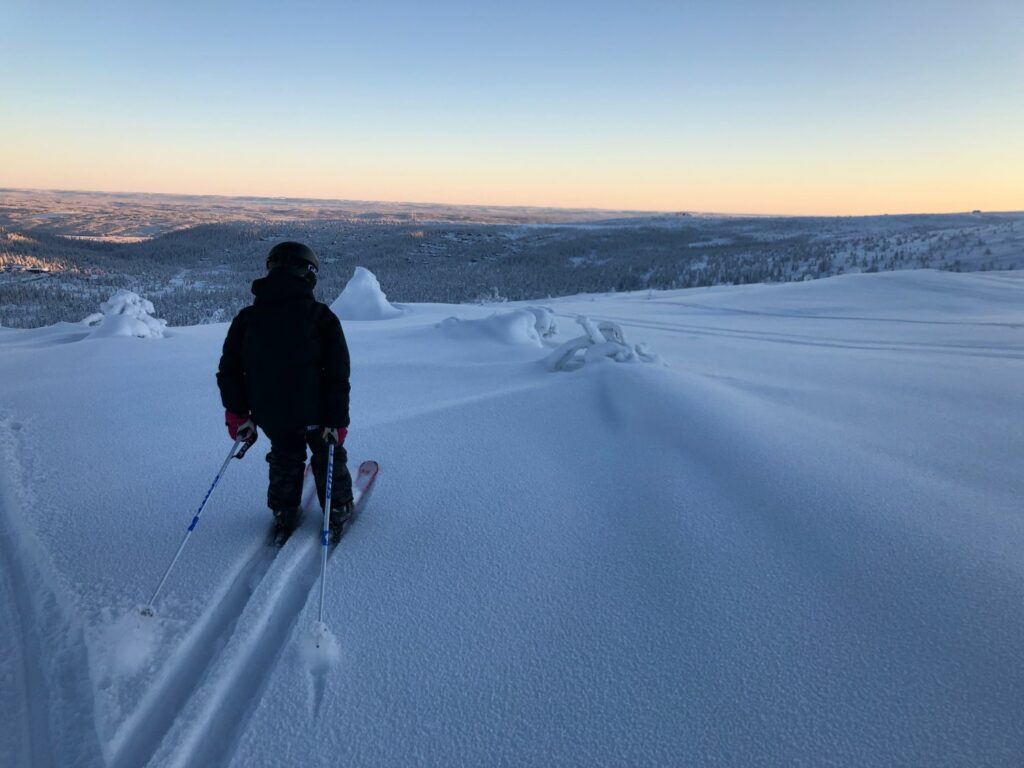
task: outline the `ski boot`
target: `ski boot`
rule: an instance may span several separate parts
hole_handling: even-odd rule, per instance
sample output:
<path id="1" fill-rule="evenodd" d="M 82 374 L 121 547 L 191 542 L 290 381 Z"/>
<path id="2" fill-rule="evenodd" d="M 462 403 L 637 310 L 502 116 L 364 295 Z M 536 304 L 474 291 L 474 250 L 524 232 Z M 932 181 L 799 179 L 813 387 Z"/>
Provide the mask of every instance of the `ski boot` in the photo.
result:
<path id="1" fill-rule="evenodd" d="M 352 500 L 339 505 L 332 505 L 329 524 L 330 540 L 331 544 L 337 544 L 340 540 L 346 528 L 351 521 L 354 511 L 354 505 Z"/>
<path id="2" fill-rule="evenodd" d="M 270 538 L 270 543 L 278 548 L 283 547 L 286 542 L 293 532 L 297 529 L 301 522 L 303 514 L 300 506 L 295 508 L 282 510 L 272 510 L 274 518 Z"/>

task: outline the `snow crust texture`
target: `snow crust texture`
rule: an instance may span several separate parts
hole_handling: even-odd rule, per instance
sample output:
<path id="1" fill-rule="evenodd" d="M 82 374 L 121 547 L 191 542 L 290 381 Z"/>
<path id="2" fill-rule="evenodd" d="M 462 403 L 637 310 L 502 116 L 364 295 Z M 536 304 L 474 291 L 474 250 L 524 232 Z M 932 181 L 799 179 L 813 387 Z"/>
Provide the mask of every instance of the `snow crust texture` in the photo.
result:
<path id="1" fill-rule="evenodd" d="M 402 309 L 388 302 L 379 282 L 375 275 L 363 267 L 356 267 L 354 274 L 336 300 L 331 305 L 332 311 L 342 320 L 383 320 L 395 318 L 402 314 Z"/>
<path id="2" fill-rule="evenodd" d="M 213 375 L 227 326 L 176 327 L 170 344 L 74 343 L 90 330 L 78 323 L 33 330 L 0 329 L 0 765 L 7 766 L 267 766 L 399 765 L 1020 766 L 1024 747 L 1024 515 L 1024 430 L 1024 274 L 918 272 L 844 276 L 811 283 L 580 296 L 549 300 L 539 315 L 526 305 L 479 306 L 417 305 L 388 322 L 346 325 L 353 363 L 353 423 L 346 446 L 353 463 L 374 457 L 382 466 L 373 499 L 329 560 L 324 625 L 318 624 L 319 517 L 311 485 L 304 492 L 305 523 L 282 549 L 267 548 L 265 439 L 229 468 L 149 619 L 138 617 L 228 448 Z M 550 375 L 549 355 L 585 336 L 584 364 L 568 375 Z M 639 359 L 638 338 L 666 364 L 618 364 L 599 350 L 624 345 Z"/>

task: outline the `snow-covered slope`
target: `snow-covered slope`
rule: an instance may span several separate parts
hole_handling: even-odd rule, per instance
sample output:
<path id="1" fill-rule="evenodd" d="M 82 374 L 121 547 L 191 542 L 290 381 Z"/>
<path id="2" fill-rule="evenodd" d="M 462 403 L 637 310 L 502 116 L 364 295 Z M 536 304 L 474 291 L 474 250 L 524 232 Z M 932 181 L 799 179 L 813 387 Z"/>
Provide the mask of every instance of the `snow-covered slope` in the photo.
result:
<path id="1" fill-rule="evenodd" d="M 0 330 L 0 696 L 2 765 L 780 765 L 1019 765 L 1024 749 L 1024 667 L 1019 663 L 1024 626 L 1024 431 L 1024 273 L 957 274 L 924 271 L 847 276 L 812 283 L 576 297 L 550 301 L 560 332 L 514 345 L 491 331 L 519 307 L 408 305 L 392 320 L 344 322 L 354 365 L 350 463 L 376 457 L 383 468 L 373 500 L 329 563 L 327 620 L 339 645 L 336 659 L 309 653 L 306 638 L 316 615 L 317 541 L 315 516 L 275 557 L 265 546 L 266 439 L 230 468 L 149 620 L 138 616 L 228 448 L 213 376 L 225 325 L 167 329 L 165 339 L 85 338 L 90 329 L 68 324 L 38 331 Z M 659 364 L 590 355 L 577 370 L 552 372 L 543 360 L 559 345 L 580 334 L 577 315 L 620 326 L 628 344 L 646 343 Z"/>

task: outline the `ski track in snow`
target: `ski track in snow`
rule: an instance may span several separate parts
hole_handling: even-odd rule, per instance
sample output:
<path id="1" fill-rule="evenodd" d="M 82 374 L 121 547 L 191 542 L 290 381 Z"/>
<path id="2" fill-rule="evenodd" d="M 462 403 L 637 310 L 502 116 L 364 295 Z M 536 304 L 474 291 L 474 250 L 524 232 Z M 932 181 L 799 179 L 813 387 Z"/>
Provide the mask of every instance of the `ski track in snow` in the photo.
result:
<path id="1" fill-rule="evenodd" d="M 92 686 L 88 678 L 88 666 L 82 629 L 64 601 L 33 536 L 19 527 L 20 513 L 34 504 L 34 497 L 23 480 L 25 469 L 19 462 L 21 422 L 0 420 L 0 560 L 3 564 L 4 606 L 14 656 L 20 657 L 21 672 L 12 676 L 11 693 L 21 700 L 18 710 L 10 713 L 13 723 L 5 717 L 5 726 L 20 744 L 21 763 L 36 768 L 101 765 L 102 759 L 92 716 Z M 11 764 L 16 765 L 17 756 L 12 755 Z"/>
<path id="2" fill-rule="evenodd" d="M 110 765 L 114 768 L 128 768 L 146 764 L 225 646 L 236 628 L 240 617 L 271 564 L 274 553 L 267 547 L 256 552 L 238 571 L 223 594 L 216 598 L 207 616 L 200 620 L 172 658 L 167 661 L 160 677 L 148 690 L 135 712 L 127 718 L 110 743 Z M 148 620 L 140 616 L 139 621 Z"/>
<path id="3" fill-rule="evenodd" d="M 252 687 L 273 666 L 275 641 L 280 644 L 281 632 L 294 618 L 287 604 L 276 608 L 273 621 L 261 617 L 264 628 L 249 626 L 248 614 L 255 612 L 266 617 L 266 599 L 278 606 L 283 592 L 293 593 L 308 585 L 305 578 L 289 584 L 289 574 L 296 565 L 295 549 L 291 540 L 281 551 L 263 544 L 237 571 L 223 594 L 215 598 L 207 615 L 197 623 L 138 706 L 111 741 L 109 766 L 115 768 L 147 765 L 171 730 L 173 747 L 164 748 L 156 764 L 215 765 L 230 745 L 230 737 L 241 726 L 248 701 L 258 692 Z M 240 633 L 256 638 L 249 660 L 240 663 L 233 657 Z M 307 476 L 302 506 L 308 510 L 316 490 Z M 197 703 L 204 711 L 175 728 L 182 714 L 196 710 Z M 288 551 L 287 565 L 277 568 L 277 557 Z M 283 589 L 278 580 L 286 581 Z"/>
<path id="4" fill-rule="evenodd" d="M 173 727 L 155 757 L 154 764 L 168 767 L 213 766 L 223 765 L 232 756 L 233 748 L 279 657 L 283 651 L 319 572 L 319 564 L 314 555 L 320 543 L 309 535 L 289 540 L 267 574 L 266 588 L 256 590 L 247 602 L 234 630 L 219 658 L 213 661 L 203 683 L 190 697 L 181 712 L 182 727 Z"/>
<path id="5" fill-rule="evenodd" d="M 14 455 L 16 439 L 9 424 L 0 423 L 0 552 L 7 567 L 0 571 L 0 595 L 11 647 L 0 670 L 11 674 L 5 687 L 12 701 L 5 736 L 3 765 L 22 765 L 40 768 L 105 765 L 114 768 L 130 768 L 152 764 L 163 766 L 215 766 L 225 762 L 265 679 L 269 675 L 319 573 L 313 566 L 310 517 L 320 527 L 313 483 L 308 477 L 304 493 L 304 530 L 280 551 L 263 544 L 246 560 L 164 665 L 161 673 L 102 751 L 93 731 L 92 695 L 82 630 L 63 617 L 56 596 L 34 585 L 43 584 L 37 571 L 28 576 L 31 557 L 19 549 L 20 536 L 12 536 L 10 510 L 23 506 L 13 498 L 18 468 Z M 61 692 L 56 701 L 47 696 L 50 689 Z"/>
<path id="6" fill-rule="evenodd" d="M 0 574 L 0 613 L 3 617 L 2 625 L 8 629 L 3 638 L 2 675 L 0 679 L 0 708 L 5 714 L 5 727 L 0 735 L 0 754 L 9 755 L 15 765 L 37 765 L 43 768 L 54 765 L 49 745 L 48 720 L 45 680 L 38 661 L 28 649 L 40 647 L 34 632 L 29 631 L 32 624 L 32 611 L 25 598 L 26 584 L 13 555 L 15 545 L 7 530 L 6 513 L 0 510 L 0 555 L 7 566 Z M 0 499 L 0 506 L 6 507 L 6 503 Z"/>
<path id="7" fill-rule="evenodd" d="M 709 337 L 769 342 L 792 346 L 804 346 L 871 351 L 941 353 L 1000 359 L 1024 359 L 1024 346 L 1008 347 L 1004 344 L 993 344 L 987 350 L 984 345 L 972 344 L 942 344 L 917 341 L 904 343 L 875 341 L 868 339 L 824 339 L 808 335 L 763 331 L 756 332 L 711 326 L 671 323 L 643 322 L 626 317 L 600 314 L 594 314 L 593 319 L 614 321 L 624 327 L 665 331 L 696 337 L 703 336 Z M 1017 327 L 1009 324 L 987 324 L 991 327 L 1013 329 Z"/>

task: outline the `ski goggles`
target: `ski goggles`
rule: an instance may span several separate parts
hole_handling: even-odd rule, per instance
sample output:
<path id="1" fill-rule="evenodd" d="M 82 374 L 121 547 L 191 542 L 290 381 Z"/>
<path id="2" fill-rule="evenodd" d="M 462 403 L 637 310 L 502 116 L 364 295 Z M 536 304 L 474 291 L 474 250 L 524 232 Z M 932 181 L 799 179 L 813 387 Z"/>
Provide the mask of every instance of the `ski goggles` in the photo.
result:
<path id="1" fill-rule="evenodd" d="M 298 271 L 304 271 L 312 274 L 318 276 L 318 268 L 310 262 L 297 258 L 290 258 L 285 261 L 271 260 L 269 257 L 266 262 L 266 266 L 268 270 L 276 266 L 286 266 Z"/>

